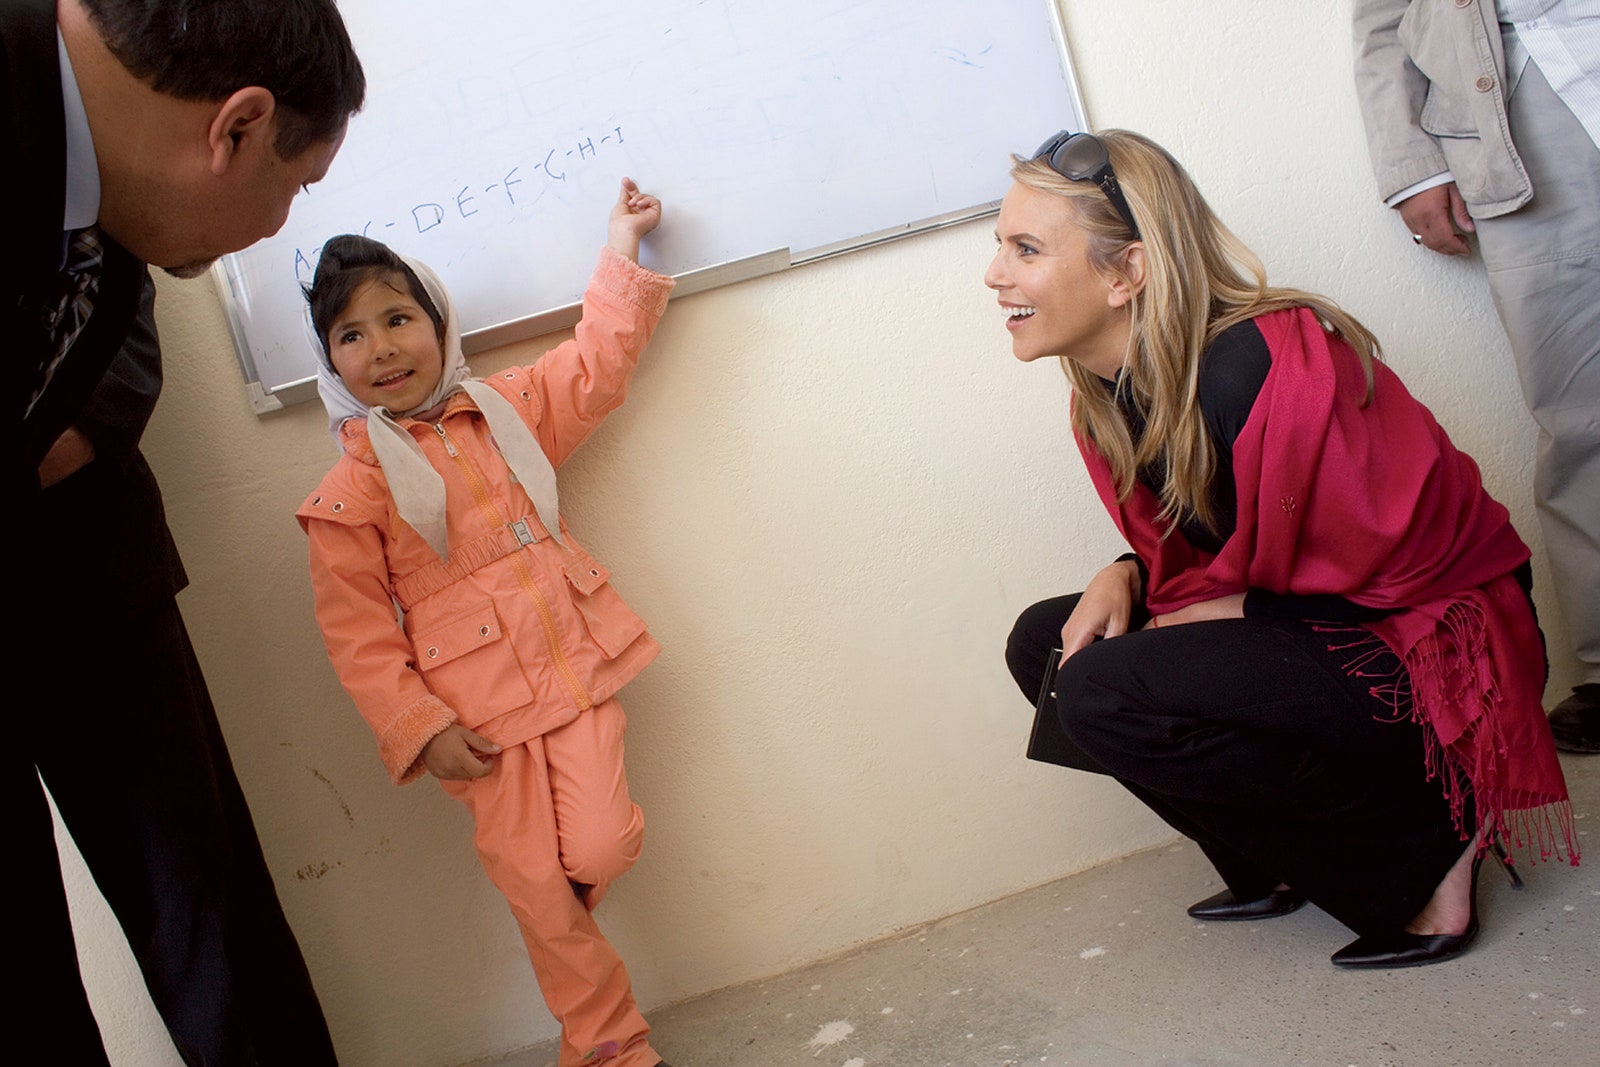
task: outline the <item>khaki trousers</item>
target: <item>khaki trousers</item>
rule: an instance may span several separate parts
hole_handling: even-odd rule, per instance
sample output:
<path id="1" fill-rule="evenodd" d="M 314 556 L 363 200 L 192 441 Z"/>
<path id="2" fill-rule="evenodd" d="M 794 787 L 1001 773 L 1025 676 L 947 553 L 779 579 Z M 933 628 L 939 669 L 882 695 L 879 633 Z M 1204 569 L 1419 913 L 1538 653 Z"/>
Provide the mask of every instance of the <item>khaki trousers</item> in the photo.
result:
<path id="1" fill-rule="evenodd" d="M 1485 263 L 1496 309 L 1512 345 L 1524 399 L 1538 427 L 1534 489 L 1556 594 L 1583 671 L 1579 681 L 1600 682 L 1600 151 L 1532 62 L 1528 64 L 1508 105 L 1511 134 L 1533 184 L 1534 200 L 1517 212 L 1476 222 L 1479 247 Z"/>

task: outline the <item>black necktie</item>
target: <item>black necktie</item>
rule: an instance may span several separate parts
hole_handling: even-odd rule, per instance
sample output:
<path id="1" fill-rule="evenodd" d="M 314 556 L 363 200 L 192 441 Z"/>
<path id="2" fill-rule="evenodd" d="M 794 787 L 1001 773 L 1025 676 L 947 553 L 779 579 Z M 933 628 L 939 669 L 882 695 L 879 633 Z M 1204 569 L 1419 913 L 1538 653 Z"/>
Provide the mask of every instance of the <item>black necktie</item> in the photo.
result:
<path id="1" fill-rule="evenodd" d="M 89 319 L 100 279 L 103 251 L 98 228 L 92 226 L 72 232 L 63 271 L 63 289 L 57 305 L 46 312 L 43 323 L 54 344 L 52 355 L 39 370 L 38 382 L 29 403 L 29 411 L 44 392 L 56 370 Z"/>

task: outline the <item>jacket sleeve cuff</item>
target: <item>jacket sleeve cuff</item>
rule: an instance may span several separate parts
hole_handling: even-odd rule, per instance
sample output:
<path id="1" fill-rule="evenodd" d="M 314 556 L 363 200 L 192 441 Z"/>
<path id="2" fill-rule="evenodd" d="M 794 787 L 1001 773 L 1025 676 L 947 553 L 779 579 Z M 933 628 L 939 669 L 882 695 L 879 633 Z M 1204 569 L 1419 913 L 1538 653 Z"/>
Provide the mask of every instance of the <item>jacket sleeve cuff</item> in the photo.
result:
<path id="1" fill-rule="evenodd" d="M 1391 208 L 1398 208 L 1401 203 L 1415 195 L 1428 190 L 1454 181 L 1453 172 L 1446 170 L 1414 183 L 1402 189 L 1385 198 L 1384 203 Z"/>
<path id="2" fill-rule="evenodd" d="M 454 711 L 436 696 L 430 694 L 417 700 L 396 717 L 378 737 L 380 756 L 396 785 L 404 785 L 425 773 L 421 758 L 422 751 L 431 740 L 458 719 Z"/>
<path id="3" fill-rule="evenodd" d="M 1442 151 L 1431 138 L 1424 134 L 1411 151 L 1398 155 L 1375 168 L 1380 197 L 1388 206 L 1395 206 L 1400 200 L 1399 194 L 1450 171 Z"/>
<path id="4" fill-rule="evenodd" d="M 591 284 L 643 309 L 658 318 L 664 313 L 669 296 L 676 283 L 674 279 L 646 268 L 607 246 L 603 246 L 595 271 L 591 279 Z"/>

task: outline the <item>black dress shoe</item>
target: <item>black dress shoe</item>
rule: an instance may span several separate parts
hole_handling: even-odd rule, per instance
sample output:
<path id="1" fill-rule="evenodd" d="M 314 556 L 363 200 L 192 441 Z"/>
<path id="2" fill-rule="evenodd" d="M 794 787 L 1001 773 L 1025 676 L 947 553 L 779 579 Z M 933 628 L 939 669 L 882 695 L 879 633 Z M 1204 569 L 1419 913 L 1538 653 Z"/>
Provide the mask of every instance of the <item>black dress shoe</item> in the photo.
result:
<path id="1" fill-rule="evenodd" d="M 1548 717 L 1552 735 L 1558 749 L 1576 753 L 1600 753 L 1600 683 L 1587 683 L 1575 687 L 1572 695 L 1551 711 Z"/>
<path id="2" fill-rule="evenodd" d="M 1277 917 L 1292 913 L 1305 903 L 1305 898 L 1292 889 L 1275 890 L 1257 899 L 1240 901 L 1231 890 L 1225 890 L 1187 907 L 1187 913 L 1193 918 L 1210 921 L 1245 921 Z"/>

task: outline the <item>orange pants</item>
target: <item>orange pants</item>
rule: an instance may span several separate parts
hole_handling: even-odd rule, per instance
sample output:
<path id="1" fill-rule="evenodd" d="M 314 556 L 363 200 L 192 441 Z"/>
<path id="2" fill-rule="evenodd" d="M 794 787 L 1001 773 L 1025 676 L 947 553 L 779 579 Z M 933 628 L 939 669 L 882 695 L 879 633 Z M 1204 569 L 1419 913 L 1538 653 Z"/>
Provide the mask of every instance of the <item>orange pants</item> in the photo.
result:
<path id="1" fill-rule="evenodd" d="M 629 797 L 623 762 L 624 713 L 616 700 L 606 700 L 559 729 L 501 751 L 489 776 L 471 781 L 440 781 L 444 790 L 467 806 L 475 822 L 474 842 L 486 874 L 507 899 L 520 928 L 545 1001 L 562 1028 L 559 1067 L 654 1067 L 661 1060 L 647 1042 L 649 1027 L 637 1009 L 623 962 L 598 928 L 591 914 L 614 880 L 631 867 L 641 853 L 643 814 Z"/>

